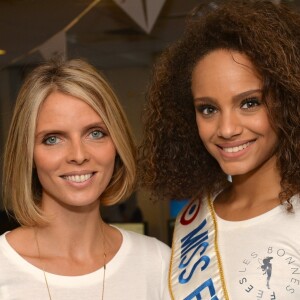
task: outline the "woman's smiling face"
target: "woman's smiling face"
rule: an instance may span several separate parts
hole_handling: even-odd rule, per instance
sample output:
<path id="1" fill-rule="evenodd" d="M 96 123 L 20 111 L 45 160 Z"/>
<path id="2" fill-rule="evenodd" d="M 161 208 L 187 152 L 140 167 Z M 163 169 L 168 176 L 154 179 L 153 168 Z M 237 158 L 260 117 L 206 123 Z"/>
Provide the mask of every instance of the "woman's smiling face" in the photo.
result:
<path id="1" fill-rule="evenodd" d="M 54 92 L 47 97 L 40 108 L 37 120 L 34 149 L 34 161 L 39 180 L 42 187 L 42 202 L 44 206 L 48 202 L 54 202 L 72 206 L 86 206 L 95 203 L 99 198 L 109 183 L 113 174 L 116 151 L 114 144 L 104 123 L 100 116 L 85 102 L 72 96 L 58 92 Z"/>
<path id="2" fill-rule="evenodd" d="M 218 162 L 223 171 L 227 174 L 233 175 L 242 175 L 259 168 L 269 162 L 275 166 L 276 162 L 274 154 L 278 141 L 277 135 L 269 120 L 266 106 L 262 101 L 262 82 L 257 73 L 253 65 L 247 56 L 238 52 L 220 49 L 210 53 L 199 61 L 194 68 L 192 76 L 192 90 L 194 101 L 198 130 L 200 138 L 208 151 Z"/>

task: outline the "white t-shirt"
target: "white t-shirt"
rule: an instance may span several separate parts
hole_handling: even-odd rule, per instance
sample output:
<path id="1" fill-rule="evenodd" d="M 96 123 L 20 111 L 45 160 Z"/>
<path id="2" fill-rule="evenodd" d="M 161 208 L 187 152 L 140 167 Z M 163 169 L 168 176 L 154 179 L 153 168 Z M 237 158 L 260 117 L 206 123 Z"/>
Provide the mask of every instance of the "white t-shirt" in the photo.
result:
<path id="1" fill-rule="evenodd" d="M 221 254 L 226 283 L 231 300 L 300 300 L 300 210 L 299 197 L 292 197 L 295 213 L 288 213 L 284 206 L 279 206 L 264 214 L 248 220 L 234 222 L 222 220 L 221 218 L 217 217 L 218 228 L 219 232 L 219 249 Z"/>
<path id="2" fill-rule="evenodd" d="M 138 300 L 147 299 L 151 300 L 170 299 L 167 282 L 170 253 L 169 247 L 156 239 L 131 232 L 119 229 L 123 237 L 123 241 L 119 250 L 115 256 L 106 266 L 105 290 L 104 297 L 105 300 Z M 0 237 L 0 300 L 49 300 L 43 271 L 29 263 L 18 254 L 9 244 L 6 239 L 5 234 Z M 46 273 L 47 279 L 51 294 L 52 300 L 90 300 L 101 299 L 102 291 L 103 268 L 92 273 L 80 276 L 63 276 Z"/>

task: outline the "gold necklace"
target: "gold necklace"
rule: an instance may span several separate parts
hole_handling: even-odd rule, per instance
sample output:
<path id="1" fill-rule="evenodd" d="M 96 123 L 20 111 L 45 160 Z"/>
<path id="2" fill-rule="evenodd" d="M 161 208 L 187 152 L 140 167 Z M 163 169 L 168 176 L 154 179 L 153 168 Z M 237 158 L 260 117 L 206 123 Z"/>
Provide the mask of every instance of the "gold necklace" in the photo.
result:
<path id="1" fill-rule="evenodd" d="M 106 256 L 107 258 L 106 251 L 105 242 L 104 229 L 103 222 L 101 222 L 102 239 L 103 245 L 103 251 L 104 249 L 103 258 L 103 262 L 104 262 L 103 266 L 103 270 L 102 287 L 101 300 L 104 300 L 105 283 L 106 267 Z M 37 247 L 39 258 L 40 263 L 42 268 L 44 279 L 46 286 L 49 298 L 49 300 L 53 300 L 52 299 L 48 282 L 44 265 L 42 264 L 41 255 L 39 244 L 37 236 L 37 229 L 34 230 L 35 234 L 35 239 Z"/>

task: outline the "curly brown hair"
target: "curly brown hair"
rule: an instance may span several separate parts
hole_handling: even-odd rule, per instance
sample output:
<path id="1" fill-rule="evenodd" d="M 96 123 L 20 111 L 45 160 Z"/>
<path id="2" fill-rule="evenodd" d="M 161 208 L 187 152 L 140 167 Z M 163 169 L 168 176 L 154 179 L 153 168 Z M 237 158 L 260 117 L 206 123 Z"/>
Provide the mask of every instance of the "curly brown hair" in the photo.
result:
<path id="1" fill-rule="evenodd" d="M 282 203 L 300 191 L 300 129 L 300 14 L 282 4 L 277 5 L 269 1 L 247 0 L 228 1 L 211 1 L 202 4 L 194 10 L 188 20 L 186 29 L 182 38 L 165 50 L 154 67 L 152 79 L 148 90 L 144 118 L 144 137 L 139 150 L 139 170 L 140 184 L 152 191 L 152 196 L 164 198 L 188 198 L 199 193 L 213 193 L 228 185 L 227 178 L 215 159 L 207 152 L 198 135 L 191 89 L 191 74 L 196 63 L 212 50 L 223 49 L 238 51 L 248 56 L 262 78 L 263 87 L 262 95 L 270 116 L 270 121 L 276 130 L 280 142 L 276 153 L 278 166 L 281 176 L 281 192 L 279 196 Z"/>

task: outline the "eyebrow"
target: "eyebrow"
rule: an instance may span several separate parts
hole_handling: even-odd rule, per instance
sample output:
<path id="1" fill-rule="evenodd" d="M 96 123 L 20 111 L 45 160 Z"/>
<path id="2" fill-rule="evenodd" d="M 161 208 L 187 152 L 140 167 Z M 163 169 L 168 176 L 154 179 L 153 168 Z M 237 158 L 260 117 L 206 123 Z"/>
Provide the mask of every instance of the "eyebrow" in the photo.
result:
<path id="1" fill-rule="evenodd" d="M 44 135 L 51 134 L 65 134 L 65 131 L 61 130 L 54 129 L 48 128 L 50 129 L 46 129 L 39 132 L 36 132 L 35 136 L 36 138 L 46 136 Z M 104 122 L 93 122 L 95 123 L 91 123 L 83 127 L 83 131 L 87 131 L 89 129 L 99 127 L 105 127 L 103 128 L 107 130 L 107 128 Z"/>
<path id="2" fill-rule="evenodd" d="M 260 89 L 252 89 L 254 90 L 249 90 L 241 93 L 234 96 L 233 95 L 233 100 L 236 101 L 237 101 L 244 98 L 252 95 L 256 93 L 262 93 L 262 90 Z M 194 102 L 199 101 L 207 101 L 216 102 L 216 99 L 211 97 L 205 96 L 203 97 L 198 97 L 194 99 Z"/>

